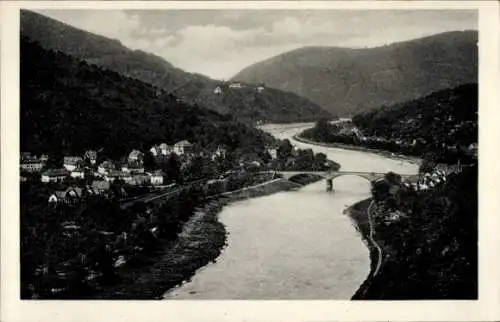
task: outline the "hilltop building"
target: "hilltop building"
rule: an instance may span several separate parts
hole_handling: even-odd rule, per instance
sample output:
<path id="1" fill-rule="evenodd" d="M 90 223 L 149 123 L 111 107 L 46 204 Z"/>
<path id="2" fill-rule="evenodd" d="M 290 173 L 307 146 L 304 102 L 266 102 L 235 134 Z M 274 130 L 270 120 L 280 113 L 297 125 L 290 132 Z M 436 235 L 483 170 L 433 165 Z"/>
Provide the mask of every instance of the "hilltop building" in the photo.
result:
<path id="1" fill-rule="evenodd" d="M 220 86 L 218 86 L 214 89 L 213 93 L 217 95 L 223 94 L 222 93 L 222 88 L 221 90 Z"/>
<path id="2" fill-rule="evenodd" d="M 232 89 L 240 89 L 244 86 L 240 83 L 233 83 L 229 85 L 229 88 Z"/>

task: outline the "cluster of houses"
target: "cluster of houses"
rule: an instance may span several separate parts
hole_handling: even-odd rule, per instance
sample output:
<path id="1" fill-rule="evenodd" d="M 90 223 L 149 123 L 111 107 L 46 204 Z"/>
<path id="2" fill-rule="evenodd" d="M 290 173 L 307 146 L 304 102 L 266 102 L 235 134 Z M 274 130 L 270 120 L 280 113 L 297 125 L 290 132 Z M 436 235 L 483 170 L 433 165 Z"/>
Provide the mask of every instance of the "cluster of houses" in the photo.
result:
<path id="1" fill-rule="evenodd" d="M 57 190 L 52 193 L 48 198 L 48 202 L 54 204 L 62 204 L 74 205 L 79 203 L 93 196 L 100 196 L 109 197 L 113 196 L 114 192 L 112 192 L 110 183 L 108 181 L 100 180 L 96 180 L 92 182 L 92 185 L 86 185 L 83 187 L 69 187 L 64 190 Z M 119 192 L 121 197 L 126 196 L 126 193 L 122 187 Z"/>
<path id="2" fill-rule="evenodd" d="M 49 157 L 45 154 L 39 157 L 35 156 L 28 152 L 21 153 L 20 167 L 21 175 L 21 181 L 27 181 L 26 173 L 39 174 L 41 183 L 56 183 L 65 181 L 69 178 L 84 179 L 93 178 L 92 184 L 78 187 L 70 187 L 65 190 L 55 191 L 49 198 L 49 202 L 72 204 L 86 197 L 94 195 L 103 195 L 107 196 L 111 193 L 109 184 L 119 179 L 132 186 L 160 186 L 164 184 L 166 174 L 160 170 L 146 172 L 144 168 L 144 153 L 138 150 L 131 151 L 124 163 L 117 167 L 114 161 L 108 160 L 98 163 L 98 152 L 94 150 L 88 150 L 81 156 L 63 156 L 62 168 L 46 168 Z M 173 153 L 180 155 L 190 154 L 193 145 L 184 139 L 171 147 L 164 143 L 152 147 L 150 151 L 154 157 L 167 156 Z"/>
<path id="3" fill-rule="evenodd" d="M 233 83 L 232 83 L 226 86 L 220 85 L 216 87 L 213 91 L 213 93 L 217 95 L 221 95 L 223 92 L 223 87 L 227 87 L 229 89 L 239 89 L 246 88 L 247 86 L 241 83 L 237 82 Z M 264 92 L 265 88 L 262 84 L 257 86 L 256 85 L 255 90 L 258 93 Z"/>
<path id="4" fill-rule="evenodd" d="M 427 173 L 420 179 L 416 182 L 406 182 L 402 184 L 408 188 L 412 188 L 416 191 L 424 191 L 432 189 L 445 182 L 447 173 L 443 170 L 437 169 L 431 173 Z"/>
<path id="5" fill-rule="evenodd" d="M 31 154 L 32 153 L 26 152 L 22 152 L 21 155 L 20 169 L 22 172 L 35 173 L 39 172 L 44 168 L 46 163 L 48 160 L 48 156 L 44 154 L 39 157 Z"/>
<path id="6" fill-rule="evenodd" d="M 128 156 L 127 161 L 118 168 L 112 160 L 106 160 L 97 165 L 97 151 L 91 150 L 87 150 L 83 156 L 64 156 L 63 161 L 63 167 L 56 169 L 46 169 L 46 165 L 48 158 L 47 154 L 40 157 L 34 156 L 27 152 L 23 152 L 21 156 L 20 169 L 22 173 L 41 173 L 41 182 L 47 183 L 54 182 L 60 182 L 70 177 L 77 179 L 84 179 L 89 175 L 100 178 L 108 182 L 112 182 L 117 179 L 122 179 L 127 183 L 133 185 L 162 185 L 165 174 L 161 170 L 145 173 L 143 162 L 144 153 L 138 150 L 133 150 Z M 183 155 L 191 153 L 193 145 L 184 139 L 171 147 L 164 143 L 152 147 L 150 151 L 154 157 L 165 156 L 175 153 L 178 155 Z"/>
<path id="7" fill-rule="evenodd" d="M 39 158 L 28 153 L 22 153 L 20 165 L 21 172 L 38 173 L 42 183 L 58 183 L 65 182 L 68 178 L 79 179 L 81 181 L 73 181 L 72 186 L 64 190 L 55 191 L 49 197 L 49 203 L 58 203 L 73 204 L 90 196 L 98 195 L 108 197 L 112 196 L 111 185 L 116 179 L 131 186 L 143 186 L 156 187 L 165 185 L 166 174 L 160 170 L 146 172 L 144 166 L 144 153 L 138 150 L 132 150 L 121 164 L 108 159 L 98 163 L 98 151 L 88 150 L 81 156 L 63 156 L 62 168 L 46 168 L 48 156 L 44 155 Z M 193 145 L 185 139 L 171 146 L 165 143 L 152 146 L 149 150 L 150 154 L 158 160 L 170 156 L 173 152 L 184 160 L 183 166 L 190 163 L 190 158 L 199 154 L 214 161 L 218 158 L 225 159 L 228 150 L 219 146 L 216 150 L 209 153 L 203 152 L 197 153 Z M 251 165 L 261 167 L 261 162 L 241 159 L 240 166 Z M 272 148 L 267 150 L 274 160 L 277 156 L 277 150 Z M 23 173 L 21 179 L 25 177 Z"/>

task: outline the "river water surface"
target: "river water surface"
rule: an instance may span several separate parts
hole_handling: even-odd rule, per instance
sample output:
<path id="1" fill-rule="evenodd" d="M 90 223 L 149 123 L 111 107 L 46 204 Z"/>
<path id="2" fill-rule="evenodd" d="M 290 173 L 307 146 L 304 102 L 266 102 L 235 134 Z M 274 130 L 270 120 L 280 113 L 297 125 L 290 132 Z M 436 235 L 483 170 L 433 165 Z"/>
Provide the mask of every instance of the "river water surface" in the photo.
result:
<path id="1" fill-rule="evenodd" d="M 225 207 L 218 217 L 228 230 L 228 245 L 214 263 L 199 270 L 192 280 L 166 293 L 164 299 L 322 299 L 349 300 L 368 274 L 370 265 L 368 250 L 348 217 L 342 213 L 346 207 L 370 196 L 370 183 L 365 179 L 354 176 L 342 176 L 333 181 L 334 193 L 327 193 L 324 180 L 294 191 L 284 192 L 234 203 Z M 278 125 L 268 124 L 260 128 L 281 139 L 288 138 L 299 148 L 312 148 L 315 153 L 322 152 L 341 165 L 340 171 L 394 172 L 408 174 L 416 174 L 418 166 L 407 161 L 394 160 L 367 152 L 354 151 L 316 146 L 294 141 L 291 137 L 314 124 L 296 124 Z"/>

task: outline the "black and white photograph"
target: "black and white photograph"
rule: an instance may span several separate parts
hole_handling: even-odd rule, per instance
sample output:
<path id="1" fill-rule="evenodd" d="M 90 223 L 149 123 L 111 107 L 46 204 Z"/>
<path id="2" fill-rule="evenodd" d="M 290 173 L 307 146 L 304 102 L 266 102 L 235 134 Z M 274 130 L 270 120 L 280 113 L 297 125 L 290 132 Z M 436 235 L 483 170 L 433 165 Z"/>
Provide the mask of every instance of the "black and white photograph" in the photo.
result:
<path id="1" fill-rule="evenodd" d="M 50 300 L 145 300 L 174 303 L 190 300 L 327 300 L 350 301 L 479 300 L 479 174 L 479 9 L 390 9 L 281 7 L 257 8 L 123 8 L 70 6 L 19 7 L 19 119 L 18 162 L 19 194 L 19 300 L 31 302 Z"/>
<path id="2" fill-rule="evenodd" d="M 478 17 L 476 11 L 364 11 L 134 10 L 56 10 L 20 11 L 20 147 L 21 299 L 459 299 L 477 299 L 477 129 Z"/>

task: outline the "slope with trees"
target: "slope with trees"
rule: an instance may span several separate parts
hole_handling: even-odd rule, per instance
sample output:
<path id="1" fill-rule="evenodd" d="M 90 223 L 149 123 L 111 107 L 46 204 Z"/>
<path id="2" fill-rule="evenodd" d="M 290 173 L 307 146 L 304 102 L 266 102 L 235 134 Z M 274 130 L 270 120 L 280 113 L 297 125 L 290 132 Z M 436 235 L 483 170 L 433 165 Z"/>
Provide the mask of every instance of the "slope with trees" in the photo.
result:
<path id="1" fill-rule="evenodd" d="M 235 75 L 232 79 L 247 82 L 262 82 L 271 87 L 295 93 L 310 100 L 337 116 L 350 116 L 362 111 L 367 111 L 385 104 L 389 105 L 423 96 L 435 91 L 458 86 L 465 83 L 477 82 L 478 64 L 477 31 L 466 31 L 449 32 L 374 48 L 355 49 L 332 47 L 306 47 L 287 52 L 250 66 Z"/>
<path id="2" fill-rule="evenodd" d="M 305 131 L 300 135 L 311 140 L 320 142 L 348 144 L 417 156 L 423 156 L 429 153 L 433 154 L 433 159 L 439 159 L 445 162 L 455 162 L 458 157 L 467 159 L 468 149 L 470 145 L 478 142 L 478 97 L 477 84 L 465 84 L 452 89 L 448 89 L 436 92 L 421 98 L 402 103 L 389 106 L 385 106 L 367 113 L 357 115 L 352 119 L 352 123 L 336 124 L 330 124 L 324 120 L 318 122 L 314 128 Z"/>
<path id="3" fill-rule="evenodd" d="M 199 74 L 188 73 L 174 66 L 160 57 L 138 50 L 133 51 L 125 47 L 118 41 L 93 34 L 70 26 L 33 12 L 21 10 L 21 35 L 39 43 L 43 48 L 62 52 L 103 68 L 115 71 L 125 76 L 133 78 L 152 84 L 172 93 L 180 99 L 192 105 L 197 105 L 220 113 L 229 115 L 241 121 L 248 122 L 266 121 L 273 122 L 286 122 L 309 121 L 324 117 L 332 117 L 329 113 L 310 101 L 300 97 L 295 94 L 273 89 L 267 89 L 260 93 L 256 91 L 257 84 L 247 84 L 247 89 L 227 89 L 220 96 L 213 92 L 222 83 Z"/>
<path id="4" fill-rule="evenodd" d="M 370 215 L 373 223 L 373 238 L 382 249 L 382 259 L 372 255 L 372 261 L 382 260 L 382 264 L 377 274 L 373 276 L 373 271 L 352 299 L 374 300 L 439 299 L 478 299 L 478 202 L 477 198 L 478 170 L 476 162 L 459 173 L 453 173 L 430 190 L 416 191 L 409 186 L 405 186 L 397 175 L 387 175 L 385 180 L 372 183 L 373 202 L 377 205 L 377 211 L 372 210 Z"/>
<path id="5" fill-rule="evenodd" d="M 147 150 L 154 144 L 161 142 L 173 143 L 186 139 L 205 147 L 215 149 L 219 145 L 224 145 L 231 151 L 235 150 L 260 151 L 267 145 L 275 143 L 275 139 L 264 132 L 234 121 L 227 117 L 197 106 L 187 105 L 166 91 L 142 82 L 76 59 L 59 52 L 46 51 L 35 43 L 23 38 L 21 42 L 21 150 L 37 154 L 49 151 L 53 154 L 82 154 L 87 149 L 98 149 L 104 146 L 103 154 L 116 160 L 134 149 Z"/>

